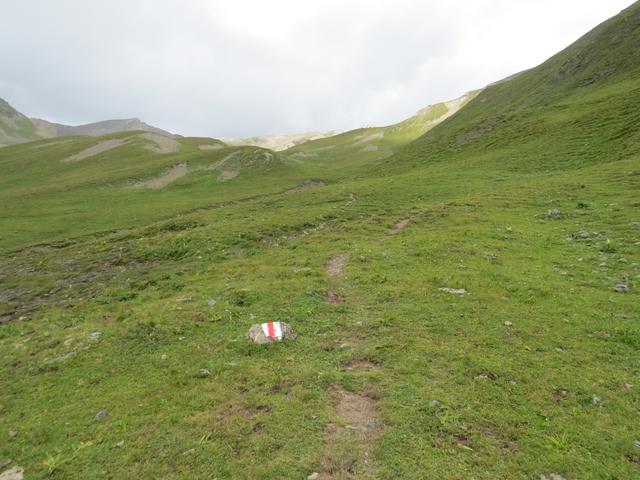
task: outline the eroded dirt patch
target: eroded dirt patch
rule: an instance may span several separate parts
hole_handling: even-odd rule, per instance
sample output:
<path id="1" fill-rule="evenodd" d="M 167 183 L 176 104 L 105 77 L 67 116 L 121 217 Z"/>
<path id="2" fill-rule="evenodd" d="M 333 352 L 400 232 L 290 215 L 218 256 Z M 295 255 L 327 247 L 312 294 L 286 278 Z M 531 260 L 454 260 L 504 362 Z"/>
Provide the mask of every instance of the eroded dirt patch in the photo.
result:
<path id="1" fill-rule="evenodd" d="M 122 145 L 128 141 L 128 139 L 111 139 L 100 142 L 93 146 L 86 149 L 63 160 L 63 162 L 70 163 L 80 161 L 110 150 Z"/>
<path id="2" fill-rule="evenodd" d="M 219 176 L 219 180 L 223 181 L 227 181 L 232 179 L 238 176 L 239 172 L 238 171 L 224 170 L 222 171 L 221 171 Z"/>
<path id="3" fill-rule="evenodd" d="M 137 182 L 134 186 L 134 188 L 145 188 L 158 189 L 163 188 L 180 178 L 184 176 L 188 173 L 188 167 L 186 162 L 171 167 L 171 168 L 159 176 L 145 181 Z"/>
<path id="4" fill-rule="evenodd" d="M 383 241 L 394 235 L 395 235 L 401 231 L 409 224 L 410 220 L 411 219 L 403 219 L 398 222 L 389 230 L 385 236 L 381 238 L 381 241 Z"/>
<path id="5" fill-rule="evenodd" d="M 344 276 L 344 270 L 348 262 L 349 258 L 349 253 L 342 253 L 329 258 L 326 263 L 325 266 L 326 271 L 329 276 Z"/>
<path id="6" fill-rule="evenodd" d="M 325 302 L 329 304 L 336 305 L 342 304 L 345 303 L 345 296 L 340 293 L 333 291 L 327 291 L 324 298 Z"/>
<path id="7" fill-rule="evenodd" d="M 363 145 L 365 144 L 384 137 L 384 132 L 376 132 L 378 133 L 367 134 L 363 134 L 356 137 L 355 136 L 356 140 L 353 145 L 357 146 L 358 145 Z"/>
<path id="8" fill-rule="evenodd" d="M 373 456 L 376 443 L 382 432 L 383 426 L 378 413 L 374 392 L 353 393 L 334 385 L 329 391 L 334 403 L 333 411 L 337 421 L 327 425 L 325 432 L 325 452 L 321 461 L 322 470 L 317 478 L 327 480 L 335 479 L 366 478 L 372 478 L 375 472 L 375 462 Z"/>
<path id="9" fill-rule="evenodd" d="M 148 145 L 145 148 L 155 153 L 161 154 L 174 153 L 178 151 L 180 144 L 178 141 L 172 138 L 153 133 L 145 133 L 138 136 L 152 143 Z"/>

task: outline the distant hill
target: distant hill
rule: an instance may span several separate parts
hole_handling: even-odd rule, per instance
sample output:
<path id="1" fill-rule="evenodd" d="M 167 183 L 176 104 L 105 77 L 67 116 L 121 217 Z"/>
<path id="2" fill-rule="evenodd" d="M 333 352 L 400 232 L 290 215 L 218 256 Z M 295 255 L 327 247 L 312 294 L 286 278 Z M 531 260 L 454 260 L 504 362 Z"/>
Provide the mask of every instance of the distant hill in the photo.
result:
<path id="1" fill-rule="evenodd" d="M 36 118 L 30 118 L 31 122 L 35 125 L 37 134 L 42 138 L 48 138 L 79 135 L 82 136 L 98 136 L 127 131 L 145 131 L 167 136 L 173 136 L 170 132 L 154 127 L 144 122 L 137 118 L 127 119 L 116 119 L 75 126 L 59 124 Z"/>
<path id="2" fill-rule="evenodd" d="M 72 136 L 99 136 L 128 131 L 144 131 L 170 137 L 175 137 L 171 133 L 148 124 L 136 118 L 128 119 L 116 119 L 75 126 L 60 124 L 37 118 L 30 118 L 14 109 L 7 101 L 0 99 L 0 146 L 49 138 Z"/>
<path id="3" fill-rule="evenodd" d="M 339 132 L 333 131 L 327 132 L 308 132 L 293 134 L 281 134 L 261 136 L 255 136 L 236 139 L 230 138 L 222 138 L 221 140 L 230 145 L 237 146 L 256 146 L 269 149 L 276 151 L 282 151 L 307 142 L 333 136 Z"/>

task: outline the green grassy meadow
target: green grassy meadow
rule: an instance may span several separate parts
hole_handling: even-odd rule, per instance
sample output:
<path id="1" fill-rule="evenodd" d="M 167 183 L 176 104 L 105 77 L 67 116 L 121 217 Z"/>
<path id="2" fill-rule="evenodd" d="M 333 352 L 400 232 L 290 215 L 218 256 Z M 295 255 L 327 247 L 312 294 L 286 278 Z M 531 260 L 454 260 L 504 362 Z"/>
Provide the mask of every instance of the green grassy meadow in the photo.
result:
<path id="1" fill-rule="evenodd" d="M 635 46 L 640 39 L 639 2 L 543 65 L 482 91 L 455 115 L 420 136 L 385 133 L 368 152 L 354 142 L 379 130 L 357 131 L 304 144 L 279 154 L 250 146 L 200 150 L 210 139 L 185 138 L 176 153 L 156 154 L 135 139 L 106 152 L 71 164 L 63 160 L 105 139 L 75 136 L 62 144 L 58 138 L 0 148 L 0 457 L 24 468 L 28 479 L 303 479 L 317 471 L 319 479 L 535 479 L 555 473 L 569 480 L 640 478 L 640 296 L 640 60 Z M 292 324 L 298 339 L 259 347 L 243 337 L 252 324 L 276 320 Z M 190 173 L 161 189 L 132 187 L 186 161 Z M 210 166 L 222 161 L 238 175 L 224 182 Z M 332 274 L 326 263 L 343 253 L 340 272 Z M 628 284 L 628 294 L 613 291 L 617 284 Z M 465 289 L 466 295 L 447 293 L 441 288 Z M 106 138 L 135 138 L 130 132 Z"/>

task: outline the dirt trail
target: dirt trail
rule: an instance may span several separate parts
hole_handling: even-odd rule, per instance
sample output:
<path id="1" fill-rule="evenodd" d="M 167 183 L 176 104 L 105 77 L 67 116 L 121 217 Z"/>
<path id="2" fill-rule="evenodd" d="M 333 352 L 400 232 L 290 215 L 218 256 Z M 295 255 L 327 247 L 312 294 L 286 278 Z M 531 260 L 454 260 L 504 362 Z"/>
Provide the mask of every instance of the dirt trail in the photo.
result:
<path id="1" fill-rule="evenodd" d="M 387 233 L 387 234 L 380 239 L 380 241 L 383 241 L 398 233 L 404 229 L 409 223 L 411 219 L 403 219 L 395 224 Z"/>
<path id="2" fill-rule="evenodd" d="M 349 253 L 342 253 L 332 257 L 326 262 L 325 267 L 326 271 L 329 276 L 344 276 L 344 270 L 349 259 Z"/>
<path id="3" fill-rule="evenodd" d="M 137 182 L 134 186 L 134 188 L 144 188 L 159 189 L 164 187 L 184 176 L 188 173 L 188 167 L 186 162 L 171 167 L 171 168 L 159 176 L 145 181 Z"/>
<path id="4" fill-rule="evenodd" d="M 375 397 L 368 393 L 354 393 L 334 385 L 329 392 L 334 402 L 334 413 L 339 422 L 328 424 L 325 431 L 325 442 L 326 450 L 321 461 L 322 472 L 318 475 L 318 479 L 327 480 L 357 478 L 372 478 L 375 471 L 375 462 L 373 456 L 373 451 L 384 427 L 379 419 Z"/>
<path id="5" fill-rule="evenodd" d="M 80 161 L 85 159 L 113 149 L 127 142 L 129 139 L 111 139 L 100 142 L 93 146 L 86 149 L 63 160 L 63 162 L 70 163 Z"/>

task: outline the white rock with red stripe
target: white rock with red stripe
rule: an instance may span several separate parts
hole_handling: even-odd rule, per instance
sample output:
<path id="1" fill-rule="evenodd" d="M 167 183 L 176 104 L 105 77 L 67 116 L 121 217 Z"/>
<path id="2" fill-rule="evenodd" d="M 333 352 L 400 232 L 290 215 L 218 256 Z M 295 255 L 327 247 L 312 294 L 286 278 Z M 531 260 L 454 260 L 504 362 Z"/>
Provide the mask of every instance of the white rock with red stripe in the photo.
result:
<path id="1" fill-rule="evenodd" d="M 268 323 L 254 324 L 250 329 L 246 336 L 255 343 L 260 344 L 272 343 L 286 339 L 295 339 L 297 335 L 289 324 L 282 322 L 266 322 Z"/>

